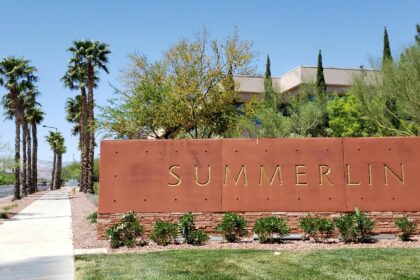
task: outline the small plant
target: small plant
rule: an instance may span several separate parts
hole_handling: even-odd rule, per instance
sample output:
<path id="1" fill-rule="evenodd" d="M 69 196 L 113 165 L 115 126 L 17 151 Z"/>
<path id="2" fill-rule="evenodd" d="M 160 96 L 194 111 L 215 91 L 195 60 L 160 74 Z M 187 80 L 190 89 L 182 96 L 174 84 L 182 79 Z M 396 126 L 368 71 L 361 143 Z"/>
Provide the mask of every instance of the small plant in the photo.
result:
<path id="1" fill-rule="evenodd" d="M 373 234 L 372 231 L 374 228 L 374 221 L 370 218 L 366 216 L 366 214 L 360 211 L 356 207 L 354 215 L 355 223 L 356 228 L 357 238 L 356 237 L 357 242 L 366 242 L 370 241 Z"/>
<path id="2" fill-rule="evenodd" d="M 11 204 L 10 204 L 3 207 L 3 210 L 6 212 L 12 209 L 17 207 L 19 205 L 15 203 Z"/>
<path id="3" fill-rule="evenodd" d="M 177 225 L 172 223 L 161 221 L 160 220 L 155 222 L 153 230 L 151 235 L 150 238 L 159 245 L 161 245 L 165 246 L 173 242 L 175 242 L 177 235 L 177 229 L 178 229 Z"/>
<path id="4" fill-rule="evenodd" d="M 216 230 L 223 235 L 225 239 L 229 242 L 236 242 L 242 237 L 248 234 L 246 228 L 247 224 L 246 220 L 242 217 L 234 213 L 227 212 L 224 215 L 221 222 L 217 227 Z"/>
<path id="5" fill-rule="evenodd" d="M 187 244 L 196 245 L 201 245 L 205 243 L 205 242 L 209 240 L 209 238 L 208 234 L 203 231 L 204 230 L 196 229 L 194 222 L 194 218 L 191 212 L 189 212 L 180 217 L 179 224 L 179 228 L 182 235 L 184 239 Z"/>
<path id="6" fill-rule="evenodd" d="M 303 217 L 299 219 L 299 225 L 301 229 L 302 229 L 304 233 L 303 238 L 305 240 L 312 238 L 316 241 L 318 240 L 317 238 L 318 226 L 316 220 L 317 218 L 314 217 L 309 214 L 305 217 Z"/>
<path id="7" fill-rule="evenodd" d="M 314 217 L 309 214 L 307 216 L 300 219 L 299 224 L 300 228 L 304 231 L 304 239 L 310 239 L 310 238 L 314 239 L 317 243 L 322 241 L 323 242 L 327 241 L 332 235 L 334 231 L 334 221 L 326 218 Z"/>
<path id="8" fill-rule="evenodd" d="M 327 241 L 330 237 L 331 238 L 334 232 L 335 227 L 334 222 L 333 220 L 325 218 L 318 218 L 318 230 L 320 238 L 323 242 Z"/>
<path id="9" fill-rule="evenodd" d="M 5 212 L 0 212 L 0 219 L 8 219 L 8 215 L 7 212 L 3 211 Z"/>
<path id="10" fill-rule="evenodd" d="M 285 220 L 277 217 L 272 216 L 270 217 L 264 217 L 257 219 L 253 230 L 258 236 L 260 243 L 273 242 L 276 234 L 279 240 L 287 234 L 289 233 L 289 228 L 286 223 Z"/>
<path id="11" fill-rule="evenodd" d="M 195 231 L 191 232 L 190 237 L 190 242 L 189 244 L 196 246 L 200 246 L 207 242 L 210 239 L 208 234 L 202 230 L 200 229 L 196 229 Z"/>
<path id="12" fill-rule="evenodd" d="M 335 223 L 340 232 L 341 237 L 345 243 L 355 242 L 367 242 L 371 239 L 372 233 L 374 226 L 374 221 L 368 217 L 362 212 L 356 208 L 355 212 L 343 215 L 335 220 Z"/>
<path id="13" fill-rule="evenodd" d="M 341 216 L 335 220 L 335 224 L 339 231 L 341 236 L 342 240 L 346 243 L 354 242 L 356 238 L 355 238 L 357 234 L 354 225 L 354 221 L 353 214 L 346 214 Z"/>
<path id="14" fill-rule="evenodd" d="M 95 212 L 91 213 L 91 214 L 87 216 L 87 221 L 88 219 L 90 223 L 97 223 L 97 212 Z"/>
<path id="15" fill-rule="evenodd" d="M 124 246 L 131 247 L 135 246 L 139 239 L 143 233 L 143 227 L 140 225 L 134 212 L 131 211 L 123 215 L 121 222 L 113 226 L 106 231 L 106 237 L 110 240 L 110 244 L 112 248 L 118 248 Z"/>
<path id="16" fill-rule="evenodd" d="M 402 232 L 399 236 L 400 240 L 405 241 L 410 241 L 412 235 L 415 233 L 417 226 L 414 222 L 409 220 L 407 216 L 404 216 L 404 217 L 396 219 L 395 224 L 401 231 Z"/>

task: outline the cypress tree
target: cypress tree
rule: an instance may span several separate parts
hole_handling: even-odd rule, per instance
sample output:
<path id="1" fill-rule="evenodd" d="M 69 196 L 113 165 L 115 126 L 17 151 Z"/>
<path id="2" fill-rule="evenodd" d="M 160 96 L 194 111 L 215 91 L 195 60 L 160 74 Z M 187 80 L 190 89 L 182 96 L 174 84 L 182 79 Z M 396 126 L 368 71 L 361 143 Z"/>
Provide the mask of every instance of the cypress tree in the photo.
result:
<path id="1" fill-rule="evenodd" d="M 271 67 L 269 55 L 267 55 L 266 66 L 265 78 L 268 79 L 272 78 L 271 77 Z"/>
<path id="2" fill-rule="evenodd" d="M 273 92 L 272 83 L 271 70 L 270 59 L 268 55 L 267 54 L 266 69 L 264 82 L 265 100 L 267 101 L 271 104 L 273 105 L 274 101 L 274 95 L 275 93 Z"/>
<path id="3" fill-rule="evenodd" d="M 417 23 L 416 28 L 417 34 L 415 36 L 415 40 L 418 45 L 420 45 L 420 25 L 418 24 Z"/>
<path id="4" fill-rule="evenodd" d="M 396 103 L 396 99 L 391 96 L 388 96 L 385 101 L 385 105 L 387 110 L 386 113 L 387 118 L 388 118 L 394 127 L 398 129 L 400 125 L 400 120 L 397 118 L 392 114 L 396 109 L 397 105 Z M 386 27 L 384 29 L 384 39 L 383 58 L 382 63 L 384 66 L 386 62 L 392 62 L 393 60 L 390 47 L 388 35 Z"/>
<path id="5" fill-rule="evenodd" d="M 327 110 L 327 99 L 326 92 L 327 88 L 324 75 L 321 50 L 319 50 L 318 57 L 317 71 L 316 84 L 316 101 L 318 105 L 322 111 L 322 119 L 317 127 L 314 128 L 311 132 L 312 136 L 327 136 L 327 129 L 329 126 L 329 120 Z"/>
<path id="6" fill-rule="evenodd" d="M 389 42 L 388 33 L 386 27 L 384 29 L 384 34 L 383 45 L 384 43 L 383 52 L 383 64 L 386 61 L 390 61 L 394 60 L 392 58 L 390 46 Z"/>
<path id="7" fill-rule="evenodd" d="M 316 82 L 316 86 L 318 93 L 321 93 L 326 94 L 326 89 L 327 89 L 325 80 L 324 76 L 323 67 L 321 50 L 319 50 L 318 59 L 317 71 Z"/>

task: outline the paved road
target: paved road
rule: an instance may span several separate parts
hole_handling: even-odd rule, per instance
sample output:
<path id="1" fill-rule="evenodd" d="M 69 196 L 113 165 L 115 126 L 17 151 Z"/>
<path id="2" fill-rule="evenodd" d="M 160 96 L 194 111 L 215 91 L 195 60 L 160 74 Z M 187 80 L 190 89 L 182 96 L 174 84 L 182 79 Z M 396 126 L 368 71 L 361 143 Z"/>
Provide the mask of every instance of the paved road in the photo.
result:
<path id="1" fill-rule="evenodd" d="M 13 191 L 14 187 L 13 185 L 1 185 L 0 188 L 0 198 L 7 197 L 5 196 L 13 195 Z M 49 189 L 49 187 L 48 185 L 44 186 L 42 185 L 38 185 L 38 190 L 41 191 Z"/>
<path id="2" fill-rule="evenodd" d="M 0 279 L 14 280 L 21 279 L 50 279 L 52 280 L 65 279 L 74 280 L 74 262 L 72 238 L 72 224 L 70 203 L 69 199 L 68 188 L 63 189 L 47 193 L 24 209 L 10 220 L 5 221 L 0 227 Z"/>

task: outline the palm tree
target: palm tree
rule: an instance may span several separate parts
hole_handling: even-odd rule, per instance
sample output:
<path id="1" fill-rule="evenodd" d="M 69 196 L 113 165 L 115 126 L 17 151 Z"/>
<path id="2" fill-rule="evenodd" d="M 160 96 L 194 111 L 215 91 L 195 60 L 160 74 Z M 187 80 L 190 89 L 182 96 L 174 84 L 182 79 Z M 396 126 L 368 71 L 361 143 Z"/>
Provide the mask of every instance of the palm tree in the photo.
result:
<path id="1" fill-rule="evenodd" d="M 33 177 L 33 173 L 32 150 L 31 122 L 29 119 L 28 111 L 32 108 L 39 104 L 36 102 L 36 98 L 40 93 L 34 88 L 21 94 L 23 101 L 24 110 L 23 133 L 24 162 L 26 167 L 23 171 L 23 173 L 26 177 L 26 186 L 24 188 L 24 192 L 25 194 L 29 193 L 33 193 L 35 189 Z"/>
<path id="2" fill-rule="evenodd" d="M 80 132 L 81 128 L 80 122 L 81 108 L 80 110 L 81 104 L 81 97 L 82 96 L 78 95 L 73 98 L 67 98 L 66 104 L 65 106 L 66 116 L 66 120 L 69 122 L 74 124 L 73 128 L 72 129 L 72 135 L 77 136 L 77 135 L 81 136 Z M 82 142 L 82 139 L 80 139 L 79 142 Z"/>
<path id="3" fill-rule="evenodd" d="M 22 58 L 10 57 L 6 57 L 0 63 L 0 86 L 4 86 L 8 91 L 7 95 L 10 99 L 15 122 L 15 170 L 14 199 L 20 199 L 20 143 L 20 129 L 24 119 L 24 112 L 21 95 L 22 91 L 33 88 L 33 84 L 37 79 L 34 73 L 38 70 L 30 65 L 30 61 Z M 23 182 L 24 186 L 26 183 L 26 177 L 24 174 Z M 26 169 L 25 162 L 23 164 L 24 171 Z"/>
<path id="4" fill-rule="evenodd" d="M 37 129 L 37 125 L 41 123 L 43 120 L 44 113 L 42 112 L 40 108 L 36 106 L 32 106 L 27 109 L 27 118 L 29 123 L 30 123 L 32 135 L 32 156 L 31 160 L 32 164 L 32 185 L 30 189 L 30 193 L 33 193 L 38 191 L 37 186 L 37 154 L 38 148 Z"/>
<path id="5" fill-rule="evenodd" d="M 89 151 L 89 133 L 87 129 L 87 100 L 86 91 L 87 77 L 86 72 L 84 67 L 72 61 L 69 66 L 67 71 L 62 79 L 66 87 L 70 88 L 71 90 L 75 90 L 80 89 L 79 106 L 80 107 L 76 108 L 77 100 L 66 105 L 66 110 L 69 114 L 73 114 L 70 116 L 71 122 L 75 122 L 77 117 L 79 121 L 79 126 L 78 128 L 80 137 L 79 142 L 79 147 L 81 151 L 80 170 L 81 176 L 80 191 L 87 191 L 87 179 L 88 173 L 87 166 Z M 68 106 L 72 106 L 72 108 L 68 108 Z M 67 111 L 71 109 L 71 112 Z"/>
<path id="6" fill-rule="evenodd" d="M 108 74 L 108 70 L 106 65 L 108 62 L 108 57 L 111 52 L 108 45 L 99 41 L 82 40 L 80 41 L 74 41 L 72 47 L 68 49 L 74 54 L 71 60 L 74 65 L 78 65 L 86 70 L 88 91 L 87 108 L 87 128 L 89 135 L 87 168 L 88 172 L 86 180 L 87 192 L 93 193 L 93 180 L 94 150 L 95 142 L 94 133 L 95 129 L 94 106 L 94 94 L 93 90 L 96 83 L 96 76 L 99 71 L 103 70 Z"/>
<path id="7" fill-rule="evenodd" d="M 51 190 L 60 188 L 61 184 L 61 166 L 62 164 L 61 159 L 61 155 L 65 152 L 64 139 L 61 134 L 60 132 L 55 132 L 49 131 L 49 135 L 45 137 L 50 146 L 53 151 L 53 166 L 51 178 L 51 184 L 50 188 Z"/>
<path id="8" fill-rule="evenodd" d="M 57 158 L 55 172 L 55 178 L 54 180 L 55 184 L 54 189 L 60 189 L 63 181 L 61 177 L 62 171 L 62 154 L 66 152 L 66 148 L 64 145 L 64 138 L 61 138 L 59 142 L 57 144 L 56 150 Z"/>

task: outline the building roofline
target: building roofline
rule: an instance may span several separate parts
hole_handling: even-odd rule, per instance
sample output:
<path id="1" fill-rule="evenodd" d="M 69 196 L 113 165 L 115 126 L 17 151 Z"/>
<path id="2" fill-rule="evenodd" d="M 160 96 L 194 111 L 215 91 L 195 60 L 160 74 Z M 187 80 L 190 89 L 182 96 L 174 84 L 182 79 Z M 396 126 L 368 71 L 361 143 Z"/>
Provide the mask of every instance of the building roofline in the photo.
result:
<path id="1" fill-rule="evenodd" d="M 279 76 L 273 76 L 271 77 L 277 79 L 283 77 L 299 69 L 308 68 L 317 68 L 317 66 L 309 65 L 299 65 Z M 368 71 L 378 71 L 378 70 L 370 68 L 362 68 L 364 69 L 359 68 L 339 67 L 332 67 L 326 66 L 328 67 L 323 67 L 324 71 L 325 69 L 342 70 L 359 70 Z M 265 76 L 261 75 L 234 75 L 234 77 L 254 78 L 265 78 Z"/>

